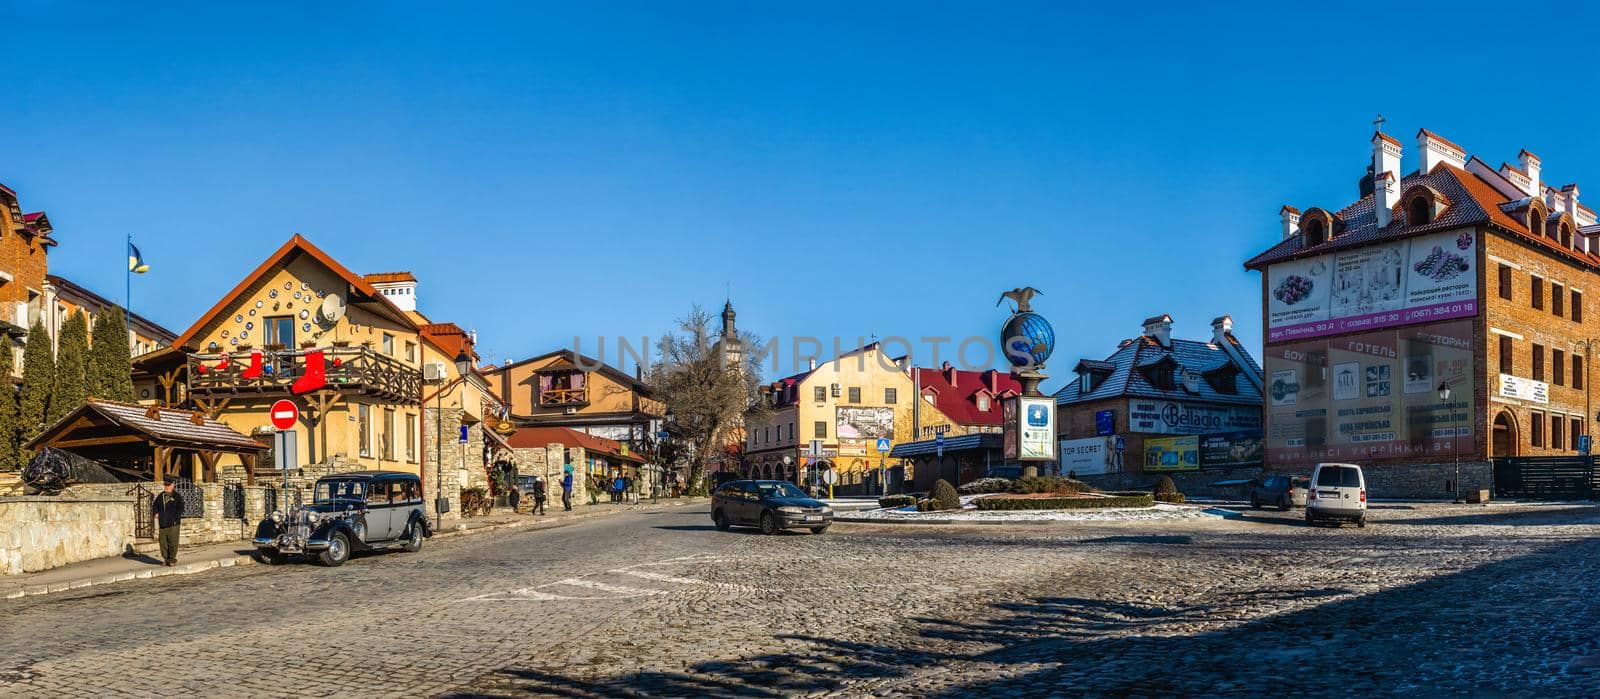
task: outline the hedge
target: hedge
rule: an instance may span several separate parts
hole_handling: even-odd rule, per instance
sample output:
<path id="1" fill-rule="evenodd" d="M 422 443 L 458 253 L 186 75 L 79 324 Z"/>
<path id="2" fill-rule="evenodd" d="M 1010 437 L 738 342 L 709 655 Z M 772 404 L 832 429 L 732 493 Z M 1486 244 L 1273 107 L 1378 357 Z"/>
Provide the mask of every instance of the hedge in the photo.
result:
<path id="1" fill-rule="evenodd" d="M 992 477 L 984 477 L 958 487 L 958 493 L 971 495 L 976 494 L 984 494 L 1005 492 L 1011 487 L 1012 481 L 1006 478 Z"/>
<path id="2" fill-rule="evenodd" d="M 1066 478 L 1051 476 L 1029 478 L 1021 478 L 1011 483 L 1009 492 L 1017 494 L 1038 494 L 1042 493 L 1061 494 L 1072 494 L 1090 492 L 1095 490 L 1086 483 Z"/>
<path id="3" fill-rule="evenodd" d="M 1153 495 L 1147 491 L 1136 495 L 1122 495 L 1100 498 L 1073 497 L 1051 498 L 1023 498 L 999 496 L 991 496 L 978 499 L 974 501 L 979 510 L 993 511 L 1010 510 L 1041 510 L 1140 507 L 1149 507 L 1153 505 Z"/>
<path id="4" fill-rule="evenodd" d="M 896 508 L 916 505 L 917 501 L 916 497 L 912 495 L 890 495 L 879 498 L 878 503 L 881 508 Z"/>

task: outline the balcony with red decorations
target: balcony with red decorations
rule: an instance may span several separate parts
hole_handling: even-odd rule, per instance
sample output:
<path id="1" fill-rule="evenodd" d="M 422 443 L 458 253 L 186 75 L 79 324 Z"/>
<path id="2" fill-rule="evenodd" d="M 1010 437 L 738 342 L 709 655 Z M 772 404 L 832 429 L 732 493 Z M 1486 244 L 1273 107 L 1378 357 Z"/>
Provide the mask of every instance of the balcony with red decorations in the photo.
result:
<path id="1" fill-rule="evenodd" d="M 191 396 L 247 395 L 298 395 L 328 390 L 401 402 L 420 402 L 422 379 L 420 371 L 367 347 L 324 347 L 295 350 L 271 349 L 243 351 L 225 354 L 192 353 L 187 355 L 187 387 Z"/>

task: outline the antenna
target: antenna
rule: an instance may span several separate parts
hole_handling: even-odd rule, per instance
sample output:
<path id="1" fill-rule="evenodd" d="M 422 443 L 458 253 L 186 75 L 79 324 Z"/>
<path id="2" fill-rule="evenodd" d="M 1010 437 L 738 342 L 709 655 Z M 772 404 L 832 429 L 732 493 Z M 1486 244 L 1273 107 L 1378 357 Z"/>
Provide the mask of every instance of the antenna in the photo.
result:
<path id="1" fill-rule="evenodd" d="M 344 316 L 346 308 L 343 299 L 336 293 L 325 297 L 321 305 L 320 312 L 324 320 L 329 323 L 334 323 Z"/>

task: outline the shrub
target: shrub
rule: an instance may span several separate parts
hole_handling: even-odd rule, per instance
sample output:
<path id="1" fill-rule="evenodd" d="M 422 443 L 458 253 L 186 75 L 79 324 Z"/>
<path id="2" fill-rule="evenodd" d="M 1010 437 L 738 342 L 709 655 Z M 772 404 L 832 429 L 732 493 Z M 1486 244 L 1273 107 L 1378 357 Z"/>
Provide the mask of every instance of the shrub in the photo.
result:
<path id="1" fill-rule="evenodd" d="M 935 502 L 931 499 L 924 498 L 916 501 L 916 505 L 917 511 L 922 512 L 932 511 L 936 509 Z"/>
<path id="2" fill-rule="evenodd" d="M 960 497 L 954 486 L 947 481 L 940 479 L 935 484 L 930 494 L 930 498 L 936 505 L 934 509 L 941 510 L 954 510 L 961 509 Z"/>
<path id="3" fill-rule="evenodd" d="M 1009 488 L 1009 492 L 1017 494 L 1034 494 L 1041 493 L 1064 494 L 1073 494 L 1093 492 L 1093 488 L 1087 484 L 1080 481 L 1060 477 L 1046 476 L 1045 477 L 1023 478 L 1014 481 Z"/>
<path id="4" fill-rule="evenodd" d="M 1180 504 L 1185 501 L 1185 496 L 1181 493 L 1158 493 L 1153 495 L 1154 499 L 1161 502 Z"/>
<path id="5" fill-rule="evenodd" d="M 910 495 L 889 495 L 880 498 L 878 501 L 879 506 L 883 508 L 897 508 L 915 505 L 917 504 L 917 497 Z"/>
<path id="6" fill-rule="evenodd" d="M 985 494 L 1007 492 L 1013 483 L 1010 479 L 995 477 L 986 477 L 964 484 L 957 489 L 960 494 L 968 495 Z"/>
<path id="7" fill-rule="evenodd" d="M 1170 476 L 1162 475 L 1157 481 L 1154 487 L 1154 499 L 1162 502 L 1175 503 L 1180 503 L 1184 502 L 1184 495 L 1179 491 Z"/>
<path id="8" fill-rule="evenodd" d="M 1020 498 L 995 495 L 974 500 L 979 510 L 992 511 L 1076 509 L 1139 507 L 1148 507 L 1153 505 L 1153 495 L 1147 492 L 1141 492 L 1137 494 L 1126 494 L 1107 497 Z"/>

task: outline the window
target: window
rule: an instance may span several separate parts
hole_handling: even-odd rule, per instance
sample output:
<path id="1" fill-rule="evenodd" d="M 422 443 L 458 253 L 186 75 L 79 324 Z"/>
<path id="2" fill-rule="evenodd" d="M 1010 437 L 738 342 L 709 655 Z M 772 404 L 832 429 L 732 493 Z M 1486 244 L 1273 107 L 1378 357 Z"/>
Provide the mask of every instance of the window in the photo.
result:
<path id="1" fill-rule="evenodd" d="M 825 402 L 827 397 L 827 392 L 826 387 L 820 386 L 814 387 L 814 400 L 817 402 Z"/>
<path id="2" fill-rule="evenodd" d="M 1570 318 L 1572 321 L 1581 323 L 1583 319 L 1582 306 L 1582 295 L 1580 291 L 1571 290 Z"/>
<path id="3" fill-rule="evenodd" d="M 1512 300 L 1513 296 L 1512 291 L 1512 267 L 1501 263 L 1498 267 L 1498 290 L 1500 298 L 1507 300 Z"/>
<path id="4" fill-rule="evenodd" d="M 362 402 L 358 406 L 358 456 L 367 457 L 371 455 L 370 446 L 370 406 Z"/>
<path id="5" fill-rule="evenodd" d="M 1538 411 L 1532 411 L 1531 415 L 1530 432 L 1530 436 L 1531 446 L 1538 447 L 1544 447 L 1544 433 L 1545 427 L 1544 422 L 1545 414 Z"/>
<path id="6" fill-rule="evenodd" d="M 790 422 L 789 425 L 789 434 L 791 440 L 798 440 L 795 423 Z"/>
<path id="7" fill-rule="evenodd" d="M 407 415 L 406 418 L 406 459 L 412 462 L 416 462 L 416 439 L 417 435 L 416 422 L 416 416 Z"/>
<path id="8" fill-rule="evenodd" d="M 1533 307 L 1544 311 L 1544 280 L 1537 277 L 1528 277 L 1532 295 L 1528 297 L 1532 299 Z"/>
<path id="9" fill-rule="evenodd" d="M 412 342 L 408 341 L 404 343 L 404 357 L 407 362 L 414 362 L 416 359 L 416 344 Z"/>
<path id="10" fill-rule="evenodd" d="M 395 412 L 394 408 L 385 408 L 383 416 L 383 434 L 381 434 L 383 459 L 393 460 L 395 456 L 394 436 L 396 432 Z"/>
<path id="11" fill-rule="evenodd" d="M 861 389 L 858 387 L 850 387 L 848 390 L 848 401 L 851 403 L 861 403 Z"/>
<path id="12" fill-rule="evenodd" d="M 1545 212 L 1538 206 L 1534 206 L 1529 208 L 1529 229 L 1533 236 L 1542 238 L 1545 234 Z"/>
<path id="13" fill-rule="evenodd" d="M 1413 226 L 1426 224 L 1431 222 L 1432 207 L 1426 197 L 1419 196 L 1413 198 L 1408 205 L 1406 223 Z"/>
<path id="14" fill-rule="evenodd" d="M 1501 335 L 1499 339 L 1500 350 L 1499 353 L 1499 371 L 1503 374 L 1513 374 L 1513 340 L 1510 336 Z"/>
<path id="15" fill-rule="evenodd" d="M 897 404 L 897 388 L 885 388 L 884 393 L 884 402 L 887 404 Z"/>
<path id="16" fill-rule="evenodd" d="M 1325 225 L 1322 220 L 1318 219 L 1312 221 L 1305 226 L 1305 231 L 1306 239 L 1305 243 L 1307 247 L 1317 246 L 1325 242 L 1327 238 Z"/>
<path id="17" fill-rule="evenodd" d="M 1565 370 L 1566 366 L 1565 359 L 1565 351 L 1556 349 L 1552 351 L 1552 383 L 1556 385 L 1562 385 L 1564 382 Z"/>
<path id="18" fill-rule="evenodd" d="M 1574 354 L 1571 359 L 1572 367 L 1572 375 L 1571 386 L 1575 389 L 1583 389 L 1585 384 L 1584 365 L 1584 361 L 1582 356 Z"/>
<path id="19" fill-rule="evenodd" d="M 295 318 L 291 316 L 278 316 L 265 318 L 263 322 L 264 336 L 263 340 L 266 345 L 281 345 L 289 349 L 294 349 L 294 336 Z"/>
<path id="20" fill-rule="evenodd" d="M 977 395 L 976 403 L 978 410 L 986 412 L 990 410 L 990 400 L 988 396 L 983 394 Z"/>
<path id="21" fill-rule="evenodd" d="M 1564 420 L 1559 416 L 1552 416 L 1550 423 L 1551 434 L 1550 439 L 1550 449 L 1560 450 L 1565 448 L 1564 431 Z"/>
<path id="22" fill-rule="evenodd" d="M 1550 292 L 1551 310 L 1554 315 L 1559 316 L 1564 315 L 1564 305 L 1565 297 L 1564 288 L 1561 284 L 1552 282 Z"/>
<path id="23" fill-rule="evenodd" d="M 763 429 L 763 443 L 771 443 L 771 427 L 767 427 Z"/>
<path id="24" fill-rule="evenodd" d="M 384 332 L 383 337 L 383 353 L 393 357 L 394 355 L 394 336 Z"/>
<path id="25" fill-rule="evenodd" d="M 827 437 L 827 425 L 826 421 L 816 421 L 814 424 L 814 437 L 817 438 L 822 439 Z"/>
<path id="26" fill-rule="evenodd" d="M 1545 380 L 1544 371 L 1544 346 L 1537 344 L 1532 344 L 1532 379 L 1539 381 Z"/>
<path id="27" fill-rule="evenodd" d="M 1570 227 L 1564 222 L 1559 227 L 1559 239 L 1563 247 L 1572 247 L 1572 236 Z"/>

